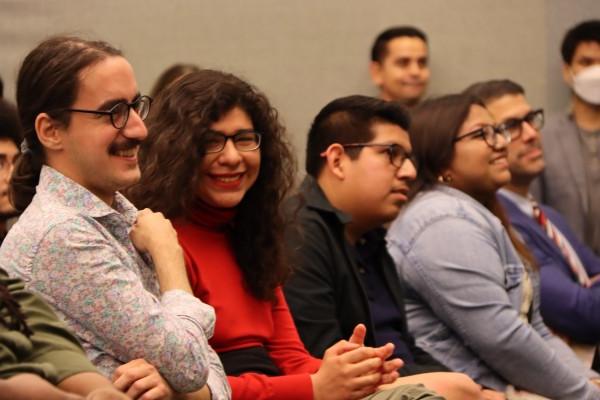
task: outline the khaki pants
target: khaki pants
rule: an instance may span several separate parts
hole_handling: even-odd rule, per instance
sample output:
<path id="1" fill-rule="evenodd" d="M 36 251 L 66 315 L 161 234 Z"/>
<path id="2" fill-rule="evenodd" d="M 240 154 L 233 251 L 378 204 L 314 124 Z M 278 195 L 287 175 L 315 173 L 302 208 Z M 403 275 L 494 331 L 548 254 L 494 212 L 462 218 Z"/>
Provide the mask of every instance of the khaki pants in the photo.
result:
<path id="1" fill-rule="evenodd" d="M 403 385 L 390 389 L 377 392 L 362 399 L 364 400 L 444 400 L 444 398 L 433 391 L 426 388 L 420 384 L 409 384 L 407 385 Z"/>
<path id="2" fill-rule="evenodd" d="M 542 396 L 527 392 L 523 391 L 519 391 L 515 390 L 512 386 L 509 386 L 506 392 L 506 396 L 507 400 L 550 400 L 547 398 Z"/>

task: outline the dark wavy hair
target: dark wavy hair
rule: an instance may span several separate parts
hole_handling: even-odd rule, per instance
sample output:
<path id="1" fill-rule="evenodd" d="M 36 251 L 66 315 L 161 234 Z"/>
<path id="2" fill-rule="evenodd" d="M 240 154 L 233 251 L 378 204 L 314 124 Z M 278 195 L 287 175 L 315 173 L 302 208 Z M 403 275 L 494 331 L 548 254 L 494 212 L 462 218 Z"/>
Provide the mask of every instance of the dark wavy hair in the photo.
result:
<path id="1" fill-rule="evenodd" d="M 10 198 L 16 209 L 21 212 L 29 205 L 35 193 L 42 166 L 45 161 L 45 153 L 35 131 L 35 120 L 40 113 L 47 113 L 57 124 L 68 126 L 70 122 L 70 114 L 64 110 L 75 102 L 79 89 L 79 72 L 111 56 L 122 56 L 121 52 L 105 42 L 85 40 L 77 37 L 57 36 L 43 41 L 26 56 L 19 71 L 17 82 L 17 103 L 21 124 L 28 150 L 22 154 L 16 164 L 11 180 Z"/>
<path id="2" fill-rule="evenodd" d="M 196 188 L 198 184 L 197 169 L 204 155 L 201 149 L 203 137 L 213 123 L 219 120 L 234 107 L 239 107 L 249 115 L 256 130 L 262 134 L 260 170 L 256 181 L 245 195 L 237 210 L 227 235 L 243 274 L 245 283 L 252 294 L 261 300 L 274 300 L 274 289 L 283 283 L 289 274 L 289 269 L 285 260 L 282 238 L 285 222 L 280 205 L 294 183 L 295 171 L 295 160 L 287 142 L 285 129 L 279 121 L 277 112 L 270 104 L 266 96 L 253 86 L 230 74 L 212 70 L 203 70 L 187 74 L 165 89 L 156 99 L 147 122 L 149 134 L 140 151 L 141 180 L 126 193 L 138 207 L 162 212 L 168 218 L 185 217 L 196 200 Z"/>
<path id="3" fill-rule="evenodd" d="M 455 156 L 454 145 L 454 140 L 464 122 L 468 117 L 472 105 L 478 105 L 485 108 L 484 104 L 480 98 L 470 94 L 462 93 L 449 95 L 426 101 L 411 111 L 411 129 L 409 133 L 413 149 L 413 153 L 419 166 L 416 182 L 413 186 L 413 195 L 420 191 L 430 190 L 437 182 L 444 170 L 449 167 Z M 532 267 L 536 269 L 536 262 L 527 248 L 516 235 L 503 208 L 497 198 L 495 193 L 491 193 L 485 198 L 477 198 L 483 205 L 499 219 L 506 230 L 513 245 L 523 261 Z"/>

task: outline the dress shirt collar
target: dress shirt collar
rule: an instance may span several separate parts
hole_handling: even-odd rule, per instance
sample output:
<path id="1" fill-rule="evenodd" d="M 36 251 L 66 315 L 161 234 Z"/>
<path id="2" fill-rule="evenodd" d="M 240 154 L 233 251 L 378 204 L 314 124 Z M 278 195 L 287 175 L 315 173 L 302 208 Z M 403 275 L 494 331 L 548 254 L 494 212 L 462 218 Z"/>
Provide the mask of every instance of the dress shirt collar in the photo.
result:
<path id="1" fill-rule="evenodd" d="M 130 226 L 134 223 L 137 217 L 137 209 L 122 195 L 118 192 L 115 193 L 113 207 L 109 206 L 94 194 L 82 186 L 51 167 L 44 165 L 41 171 L 39 183 L 36 189 L 38 193 L 47 193 L 52 195 L 56 199 L 67 207 L 74 209 L 93 218 L 98 218 L 113 215 L 121 215 Z"/>
<path id="2" fill-rule="evenodd" d="M 526 215 L 532 217 L 534 216 L 533 211 L 533 206 L 530 199 L 512 191 L 508 190 L 502 187 L 499 191 L 500 194 L 507 198 L 515 204 L 516 204 L 519 209 Z"/>
<path id="3" fill-rule="evenodd" d="M 329 201 L 315 179 L 312 177 L 307 175 L 301 185 L 300 191 L 304 198 L 308 207 L 318 210 L 335 214 L 342 224 L 347 224 L 352 220 L 351 216 L 334 207 Z"/>

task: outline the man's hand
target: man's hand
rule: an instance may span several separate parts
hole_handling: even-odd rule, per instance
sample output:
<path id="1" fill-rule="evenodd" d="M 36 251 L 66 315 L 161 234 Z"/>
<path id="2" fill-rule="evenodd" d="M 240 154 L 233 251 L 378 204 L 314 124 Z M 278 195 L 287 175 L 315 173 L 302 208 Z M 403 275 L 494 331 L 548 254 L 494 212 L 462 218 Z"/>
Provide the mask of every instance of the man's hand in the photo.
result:
<path id="1" fill-rule="evenodd" d="M 116 388 L 122 391 L 133 399 L 146 400 L 172 400 L 175 394 L 168 383 L 164 379 L 153 365 L 142 359 L 136 359 L 125 364 L 116 369 L 113 378 L 113 383 Z"/>
<path id="2" fill-rule="evenodd" d="M 381 368 L 382 378 L 380 385 L 388 384 L 394 382 L 399 376 L 397 370 L 401 368 L 404 364 L 401 359 L 394 359 L 386 361 L 393 353 L 394 345 L 390 343 L 374 349 L 377 355 L 379 356 L 383 363 Z M 360 346 L 364 346 L 364 342 L 366 335 L 366 328 L 364 324 L 359 324 L 354 328 L 353 333 L 349 339 L 349 342 Z"/>
<path id="3" fill-rule="evenodd" d="M 148 252 L 154 258 L 155 253 L 163 251 L 172 247 L 178 248 L 177 234 L 170 221 L 164 217 L 162 213 L 155 213 L 148 209 L 144 209 L 138 212 L 137 219 L 132 228 L 130 233 L 130 237 L 135 248 L 141 252 Z"/>
<path id="4" fill-rule="evenodd" d="M 169 220 L 164 217 L 162 213 L 155 213 L 148 209 L 144 209 L 138 213 L 138 217 L 130 232 L 130 237 L 134 246 L 138 251 L 149 253 L 153 260 L 161 292 L 165 292 L 171 290 L 182 290 L 191 294 L 192 290 L 189 284 L 184 260 L 183 251 L 177 239 L 177 233 Z"/>

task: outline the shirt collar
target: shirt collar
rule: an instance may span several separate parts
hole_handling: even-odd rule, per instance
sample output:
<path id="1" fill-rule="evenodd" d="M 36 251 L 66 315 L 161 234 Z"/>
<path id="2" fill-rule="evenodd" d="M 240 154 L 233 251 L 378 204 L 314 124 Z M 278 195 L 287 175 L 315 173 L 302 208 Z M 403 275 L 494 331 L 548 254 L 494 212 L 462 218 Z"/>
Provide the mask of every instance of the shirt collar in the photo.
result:
<path id="1" fill-rule="evenodd" d="M 350 215 L 343 212 L 333 206 L 329 201 L 315 179 L 311 176 L 307 175 L 301 185 L 300 191 L 303 195 L 307 205 L 309 207 L 317 210 L 323 212 L 331 213 L 337 216 L 337 217 L 342 224 L 347 224 L 352 220 Z"/>
<path id="2" fill-rule="evenodd" d="M 499 191 L 500 194 L 507 198 L 515 204 L 525 215 L 533 217 L 533 206 L 530 199 L 512 191 L 508 190 L 502 187 Z"/>
<path id="3" fill-rule="evenodd" d="M 74 209 L 93 218 L 98 218 L 116 214 L 122 215 L 130 226 L 135 222 L 137 216 L 137 210 L 123 195 L 118 192 L 115 193 L 113 207 L 109 206 L 90 191 L 51 167 L 44 165 L 41 170 L 39 183 L 36 189 L 38 193 L 49 193 L 56 199 L 67 207 Z"/>

